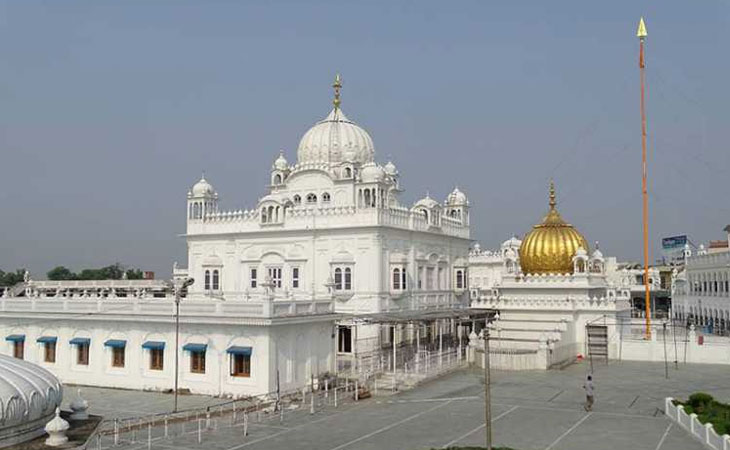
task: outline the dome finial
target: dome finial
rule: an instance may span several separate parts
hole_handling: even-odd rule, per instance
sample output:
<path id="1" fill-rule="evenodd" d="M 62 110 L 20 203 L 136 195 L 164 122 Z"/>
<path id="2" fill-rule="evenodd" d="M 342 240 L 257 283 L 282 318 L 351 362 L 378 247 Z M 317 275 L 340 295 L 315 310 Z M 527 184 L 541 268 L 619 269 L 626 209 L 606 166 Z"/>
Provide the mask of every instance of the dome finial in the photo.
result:
<path id="1" fill-rule="evenodd" d="M 550 187 L 549 202 L 550 210 L 554 210 L 556 205 L 556 199 L 554 183 L 552 179 L 550 181 Z"/>
<path id="2" fill-rule="evenodd" d="M 341 103 L 340 96 L 340 89 L 342 88 L 341 77 L 339 73 L 337 73 L 334 82 L 332 86 L 334 89 L 334 97 L 333 104 L 335 109 L 339 109 Z"/>

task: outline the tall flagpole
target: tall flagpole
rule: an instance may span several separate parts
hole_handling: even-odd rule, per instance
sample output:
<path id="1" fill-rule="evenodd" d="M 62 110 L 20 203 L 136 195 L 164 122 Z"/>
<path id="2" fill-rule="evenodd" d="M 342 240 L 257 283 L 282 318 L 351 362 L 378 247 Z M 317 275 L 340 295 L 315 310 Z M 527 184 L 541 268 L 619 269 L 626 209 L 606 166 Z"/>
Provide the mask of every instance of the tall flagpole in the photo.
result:
<path id="1" fill-rule="evenodd" d="M 642 190 L 643 212 L 643 234 L 644 268 L 645 304 L 646 339 L 651 340 L 651 301 L 649 279 L 649 254 L 648 231 L 648 209 L 647 164 L 647 124 L 645 106 L 645 67 L 644 44 L 647 33 L 643 18 L 640 19 L 637 31 L 637 36 L 640 42 L 639 66 L 640 70 L 640 99 L 641 121 L 642 145 Z"/>

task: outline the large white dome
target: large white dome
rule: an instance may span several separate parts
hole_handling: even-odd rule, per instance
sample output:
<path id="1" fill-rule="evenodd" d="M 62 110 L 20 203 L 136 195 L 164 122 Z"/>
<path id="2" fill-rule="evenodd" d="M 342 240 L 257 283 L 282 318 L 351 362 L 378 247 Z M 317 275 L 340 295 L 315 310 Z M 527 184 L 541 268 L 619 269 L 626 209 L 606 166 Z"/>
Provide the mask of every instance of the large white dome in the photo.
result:
<path id="1" fill-rule="evenodd" d="M 41 367 L 31 363 L 4 355 L 0 355 L 0 400 L 2 407 L 0 425 L 0 447 L 16 444 L 36 437 L 45 433 L 43 426 L 54 417 L 56 407 L 60 406 L 62 399 L 62 386 L 60 382 L 52 373 Z"/>
<path id="2" fill-rule="evenodd" d="M 346 160 L 363 164 L 374 161 L 374 147 L 372 139 L 368 133 L 345 116 L 341 109 L 336 106 L 325 119 L 317 123 L 304 134 L 298 146 L 298 163 L 302 164 L 311 163 L 325 163 L 336 165 Z"/>

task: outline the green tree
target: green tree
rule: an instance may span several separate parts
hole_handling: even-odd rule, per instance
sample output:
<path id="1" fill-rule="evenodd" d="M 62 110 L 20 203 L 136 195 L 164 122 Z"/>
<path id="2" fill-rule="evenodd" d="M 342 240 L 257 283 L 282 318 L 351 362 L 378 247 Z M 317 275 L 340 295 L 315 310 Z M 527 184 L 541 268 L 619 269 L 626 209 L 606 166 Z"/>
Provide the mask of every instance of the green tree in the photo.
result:
<path id="1" fill-rule="evenodd" d="M 76 274 L 67 268 L 63 266 L 58 266 L 47 272 L 47 278 L 54 281 L 67 280 L 74 280 L 78 278 L 77 274 Z"/>
<path id="2" fill-rule="evenodd" d="M 7 273 L 0 271 L 0 274 L 2 274 L 2 278 L 0 280 L 0 285 L 7 286 L 12 286 L 24 280 L 25 269 L 16 269 L 16 272 L 7 272 Z"/>
<path id="3" fill-rule="evenodd" d="M 126 271 L 127 277 L 127 279 L 134 280 L 138 280 L 143 279 L 143 275 L 144 275 L 142 271 L 138 269 L 130 269 Z"/>

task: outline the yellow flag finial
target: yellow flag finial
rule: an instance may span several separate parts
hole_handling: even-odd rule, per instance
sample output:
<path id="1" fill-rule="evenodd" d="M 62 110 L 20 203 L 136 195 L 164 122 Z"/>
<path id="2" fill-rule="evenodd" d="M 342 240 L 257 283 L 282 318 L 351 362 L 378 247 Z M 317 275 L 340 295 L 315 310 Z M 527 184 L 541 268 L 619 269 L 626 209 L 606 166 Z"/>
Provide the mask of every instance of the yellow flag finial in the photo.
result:
<path id="1" fill-rule="evenodd" d="M 645 38 L 647 36 L 647 32 L 643 17 L 641 17 L 638 25 L 637 32 L 637 36 L 641 39 Z"/>
<path id="2" fill-rule="evenodd" d="M 341 79 L 341 77 L 339 73 L 337 73 L 335 79 L 335 80 L 332 86 L 334 89 L 334 98 L 333 102 L 335 109 L 339 109 L 340 103 L 341 103 L 340 96 L 340 90 L 342 86 Z"/>

